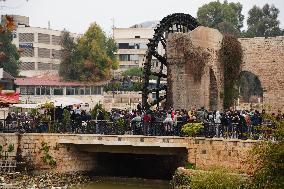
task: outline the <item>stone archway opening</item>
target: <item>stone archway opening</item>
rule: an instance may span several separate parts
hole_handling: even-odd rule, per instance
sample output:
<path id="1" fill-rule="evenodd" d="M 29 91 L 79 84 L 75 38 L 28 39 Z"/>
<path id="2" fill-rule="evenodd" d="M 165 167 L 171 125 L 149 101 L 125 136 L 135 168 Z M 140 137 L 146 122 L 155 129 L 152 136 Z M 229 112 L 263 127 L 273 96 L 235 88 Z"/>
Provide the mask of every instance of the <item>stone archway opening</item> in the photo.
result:
<path id="1" fill-rule="evenodd" d="M 217 110 L 218 102 L 218 95 L 217 80 L 215 75 L 213 69 L 210 69 L 210 76 L 209 93 L 209 106 L 210 110 Z"/>
<path id="2" fill-rule="evenodd" d="M 240 75 L 239 84 L 239 91 L 242 103 L 259 103 L 263 102 L 263 89 L 259 77 L 251 72 L 247 71 L 242 71 Z"/>

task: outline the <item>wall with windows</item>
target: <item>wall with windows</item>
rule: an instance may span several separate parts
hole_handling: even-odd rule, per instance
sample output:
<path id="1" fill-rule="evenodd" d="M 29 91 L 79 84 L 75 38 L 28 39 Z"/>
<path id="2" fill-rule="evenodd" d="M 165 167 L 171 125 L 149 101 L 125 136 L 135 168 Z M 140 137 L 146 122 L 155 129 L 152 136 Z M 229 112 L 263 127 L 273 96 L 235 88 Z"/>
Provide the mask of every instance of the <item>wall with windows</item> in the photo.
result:
<path id="1" fill-rule="evenodd" d="M 147 50 L 147 42 L 148 44 L 150 38 L 152 38 L 154 33 L 154 29 L 152 28 L 114 28 L 113 32 L 114 38 L 117 44 L 118 50 L 117 55 L 119 62 L 119 68 L 118 72 L 121 72 L 130 68 L 137 67 L 142 67 L 143 64 L 145 59 L 145 55 Z"/>
<path id="2" fill-rule="evenodd" d="M 61 48 L 60 44 L 61 36 L 62 32 L 60 31 L 43 28 L 32 27 L 18 26 L 18 27 L 14 36 L 13 43 L 21 49 L 20 75 L 25 76 L 31 77 L 41 75 L 47 72 L 54 74 L 58 73 L 60 63 L 61 55 Z M 71 33 L 71 36 L 76 39 L 80 35 Z"/>
<path id="3" fill-rule="evenodd" d="M 69 96 L 73 98 L 77 98 L 87 103 L 89 108 L 93 108 L 96 104 L 100 102 L 102 103 L 104 101 L 103 92 L 104 94 L 103 87 L 104 86 L 49 86 L 19 86 L 16 91 L 20 93 L 20 100 L 24 103 L 42 103 L 63 96 Z"/>

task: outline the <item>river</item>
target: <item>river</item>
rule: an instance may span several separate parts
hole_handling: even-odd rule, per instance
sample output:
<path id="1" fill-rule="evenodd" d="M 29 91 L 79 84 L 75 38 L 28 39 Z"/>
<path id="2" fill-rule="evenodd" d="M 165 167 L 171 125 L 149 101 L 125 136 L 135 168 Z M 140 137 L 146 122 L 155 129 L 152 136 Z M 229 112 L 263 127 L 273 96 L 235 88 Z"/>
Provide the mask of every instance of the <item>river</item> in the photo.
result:
<path id="1" fill-rule="evenodd" d="M 105 178 L 103 179 L 93 179 L 98 181 L 97 182 L 93 182 L 81 188 L 82 189 L 169 189 L 170 187 L 169 181 L 158 180 L 140 179 L 136 179 L 130 178 L 132 179 L 124 178 Z"/>

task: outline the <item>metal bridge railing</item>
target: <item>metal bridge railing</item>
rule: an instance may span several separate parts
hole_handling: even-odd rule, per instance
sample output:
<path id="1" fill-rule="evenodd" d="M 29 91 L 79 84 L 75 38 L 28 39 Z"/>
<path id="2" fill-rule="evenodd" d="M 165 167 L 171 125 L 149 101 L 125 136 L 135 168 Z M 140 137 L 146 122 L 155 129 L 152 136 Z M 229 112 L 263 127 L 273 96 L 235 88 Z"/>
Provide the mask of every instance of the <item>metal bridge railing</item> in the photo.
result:
<path id="1" fill-rule="evenodd" d="M 65 133 L 88 134 L 117 135 L 122 135 L 126 134 L 133 135 L 166 136 L 184 136 L 181 131 L 182 127 L 185 123 L 184 122 L 170 123 L 164 123 L 163 121 L 159 121 L 144 123 L 140 121 L 126 121 L 122 122 L 118 121 L 96 120 L 80 121 L 82 120 L 72 120 L 69 124 L 65 124 L 61 121 L 51 122 L 37 121 L 30 119 L 25 120 L 20 120 L 12 121 L 8 123 L 4 120 L 0 120 L 0 132 L 5 133 L 13 133 L 17 132 L 22 133 Z M 270 138 L 274 127 L 272 122 L 267 121 L 262 124 L 267 129 L 259 129 L 259 126 L 252 126 L 254 125 L 244 126 L 238 123 L 234 123 L 226 125 L 211 123 L 209 122 L 203 123 L 204 127 L 196 136 L 201 137 L 214 138 L 212 137 L 218 138 L 247 139 L 245 138 L 259 139 Z"/>

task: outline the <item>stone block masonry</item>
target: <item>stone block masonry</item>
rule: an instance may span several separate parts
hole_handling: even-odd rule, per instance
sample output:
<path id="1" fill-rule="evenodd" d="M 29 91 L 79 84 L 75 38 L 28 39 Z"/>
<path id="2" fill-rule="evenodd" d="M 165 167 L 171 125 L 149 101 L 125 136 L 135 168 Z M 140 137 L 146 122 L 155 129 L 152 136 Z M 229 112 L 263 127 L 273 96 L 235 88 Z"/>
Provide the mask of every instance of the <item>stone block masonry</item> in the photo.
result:
<path id="1" fill-rule="evenodd" d="M 75 146 L 61 145 L 58 143 L 58 139 L 67 137 L 69 135 L 51 134 L 0 134 L 0 144 L 3 148 L 3 150 L 7 148 L 10 144 L 14 145 L 14 151 L 8 154 L 8 158 L 11 160 L 16 159 L 16 156 L 20 154 L 24 161 L 28 162 L 34 170 L 50 170 L 50 166 L 44 163 L 42 158 L 44 155 L 43 151 L 41 150 L 42 146 L 42 142 L 44 142 L 50 147 L 48 154 L 56 161 L 57 165 L 53 171 L 63 172 L 86 171 L 90 171 L 94 169 L 95 164 L 94 159 L 91 155 L 86 152 L 82 152 L 78 150 Z"/>
<path id="2" fill-rule="evenodd" d="M 254 74 L 258 77 L 261 82 L 262 87 L 264 92 L 263 95 L 263 104 L 267 106 L 265 108 L 270 112 L 276 113 L 278 109 L 284 112 L 284 36 L 278 36 L 280 37 L 263 38 L 265 37 L 249 38 L 238 38 L 242 46 L 244 54 L 242 71 L 246 71 L 250 72 Z"/>
<path id="3" fill-rule="evenodd" d="M 119 148 L 120 143 L 124 153 L 132 153 L 149 154 L 155 154 L 162 157 L 167 153 L 173 156 L 174 149 L 181 149 L 176 151 L 177 155 L 180 155 L 180 151 L 185 151 L 189 163 L 195 164 L 198 169 L 209 169 L 213 167 L 223 167 L 228 168 L 235 172 L 249 172 L 250 164 L 246 162 L 248 153 L 252 146 L 260 141 L 252 141 L 216 139 L 181 137 L 168 137 L 124 136 L 113 136 L 58 134 L 8 134 L 0 133 L 0 144 L 5 152 L 10 144 L 14 145 L 14 151 L 8 154 L 10 160 L 14 160 L 19 153 L 24 160 L 33 166 L 36 171 L 51 171 L 50 167 L 43 162 L 42 142 L 46 142 L 50 148 L 49 153 L 58 165 L 52 170 L 60 172 L 87 171 L 94 171 L 98 167 L 95 154 L 99 152 L 118 153 L 108 146 L 116 146 Z M 87 145 L 91 151 L 84 150 L 84 145 Z M 97 138 L 100 138 L 99 142 L 95 142 Z M 145 142 L 140 142 L 142 137 Z M 143 145 L 143 151 L 139 151 Z M 68 143 L 67 141 L 72 141 Z"/>

